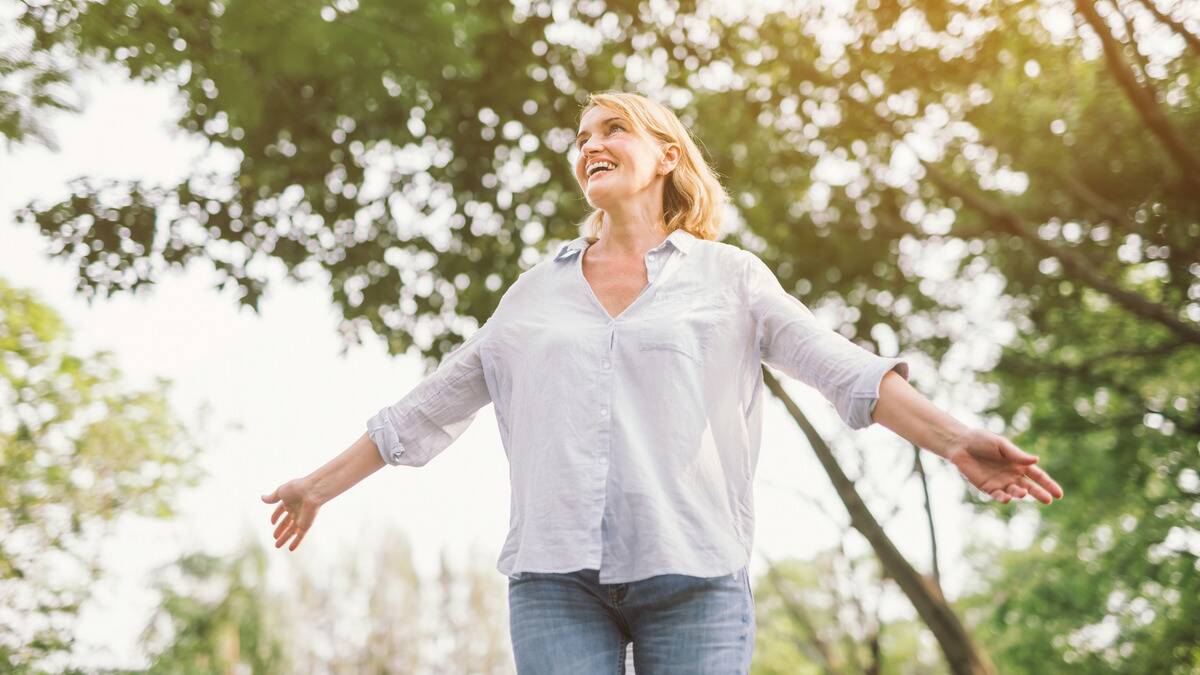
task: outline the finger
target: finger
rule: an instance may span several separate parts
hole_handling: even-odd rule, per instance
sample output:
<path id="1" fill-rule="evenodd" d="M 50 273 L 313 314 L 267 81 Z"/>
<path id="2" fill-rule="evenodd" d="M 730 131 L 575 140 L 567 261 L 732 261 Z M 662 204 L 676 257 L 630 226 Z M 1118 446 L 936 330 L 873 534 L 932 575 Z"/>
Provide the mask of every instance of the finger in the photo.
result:
<path id="1" fill-rule="evenodd" d="M 297 520 L 298 521 L 298 525 L 301 529 L 306 530 L 310 528 L 315 518 L 315 514 L 312 509 L 307 509 L 302 513 L 300 514 Z"/>
<path id="2" fill-rule="evenodd" d="M 278 489 L 277 489 L 268 495 L 262 495 L 261 498 L 265 503 L 273 503 L 279 500 Z"/>
<path id="3" fill-rule="evenodd" d="M 1050 493 L 1044 488 L 1036 483 L 1027 476 L 1022 476 L 1022 483 L 1037 500 L 1045 504 L 1051 504 L 1053 499 Z"/>
<path id="4" fill-rule="evenodd" d="M 277 537 L 275 545 L 277 549 L 281 547 L 294 533 L 296 528 L 293 522 L 292 526 L 285 530 L 282 537 Z"/>
<path id="5" fill-rule="evenodd" d="M 1007 493 L 1000 489 L 995 489 L 989 493 L 992 498 L 1001 503 L 1007 503 L 1011 497 Z"/>
<path id="6" fill-rule="evenodd" d="M 1033 464 L 1038 461 L 1038 457 L 1025 452 L 1019 448 L 1007 438 L 1000 437 L 1000 441 L 1002 453 L 1006 458 L 1025 464 Z"/>
<path id="7" fill-rule="evenodd" d="M 1005 488 L 1008 494 L 1018 499 L 1024 498 L 1027 494 L 1027 490 L 1023 486 L 1016 483 L 1012 483 Z"/>
<path id="8" fill-rule="evenodd" d="M 298 530 L 298 535 L 289 548 L 289 550 L 295 550 L 300 544 L 307 532 L 307 528 L 302 528 Z"/>
<path id="9" fill-rule="evenodd" d="M 288 516 L 281 521 L 276 528 L 273 535 L 277 540 L 283 532 L 295 522 L 289 512 Z"/>
<path id="10" fill-rule="evenodd" d="M 280 504 L 273 513 L 271 517 L 271 523 L 275 524 L 280 515 L 285 512 L 286 508 L 285 504 Z"/>
<path id="11" fill-rule="evenodd" d="M 1058 499 L 1062 499 L 1064 493 L 1060 485 L 1055 481 L 1042 469 L 1036 466 L 1030 466 L 1025 468 L 1025 474 L 1034 480 L 1052 496 Z"/>

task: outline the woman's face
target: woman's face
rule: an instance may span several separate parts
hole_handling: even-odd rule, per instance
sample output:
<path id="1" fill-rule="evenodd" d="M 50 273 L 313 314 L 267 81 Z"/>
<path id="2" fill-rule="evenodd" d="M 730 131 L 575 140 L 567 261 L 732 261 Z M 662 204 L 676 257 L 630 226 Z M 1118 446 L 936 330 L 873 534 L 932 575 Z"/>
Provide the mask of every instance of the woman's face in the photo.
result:
<path id="1" fill-rule="evenodd" d="M 658 170 L 667 168 L 659 163 L 663 156 L 656 141 L 636 130 L 627 118 L 613 109 L 597 106 L 587 111 L 581 120 L 579 132 L 575 142 L 579 152 L 574 164 L 574 174 L 590 205 L 595 208 L 604 209 L 606 204 L 611 204 L 639 193 L 664 176 Z M 610 170 L 601 169 L 589 174 L 588 168 L 602 159 L 616 166 Z"/>

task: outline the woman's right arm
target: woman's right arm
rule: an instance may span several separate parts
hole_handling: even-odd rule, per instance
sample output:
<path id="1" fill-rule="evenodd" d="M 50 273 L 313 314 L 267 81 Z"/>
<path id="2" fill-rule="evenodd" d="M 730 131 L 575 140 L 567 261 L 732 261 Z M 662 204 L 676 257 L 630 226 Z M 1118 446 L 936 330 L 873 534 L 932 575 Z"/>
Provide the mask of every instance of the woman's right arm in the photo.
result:
<path id="1" fill-rule="evenodd" d="M 472 422 L 477 411 L 492 400 L 483 370 L 481 347 L 497 324 L 494 319 L 519 285 L 529 279 L 523 272 L 504 294 L 493 316 L 442 360 L 435 372 L 423 379 L 397 402 L 380 410 L 367 421 L 367 431 L 345 451 L 305 477 L 286 482 L 269 495 L 261 496 L 266 504 L 281 502 L 270 519 L 273 525 L 286 512 L 274 533 L 277 549 L 294 536 L 289 550 L 295 550 L 310 527 L 320 507 L 387 464 L 422 466 L 456 440 Z"/>
<path id="2" fill-rule="evenodd" d="M 444 359 L 434 373 L 425 378 L 397 402 L 380 410 L 367 421 L 367 431 L 347 449 L 307 476 L 284 483 L 271 494 L 261 497 L 268 504 L 281 502 L 271 517 L 272 524 L 287 513 L 274 531 L 275 545 L 278 549 L 295 536 L 288 550 L 295 550 L 311 526 L 320 507 L 387 464 L 421 466 L 448 446 L 471 424 L 477 410 L 491 400 L 484 376 L 479 348 L 494 325 L 490 320 Z"/>
<path id="3" fill-rule="evenodd" d="M 286 512 L 286 516 L 278 525 L 274 533 L 275 547 L 279 548 L 295 536 L 288 550 L 295 550 L 312 524 L 320 507 L 384 466 L 384 462 L 379 449 L 368 434 L 364 433 L 347 449 L 307 476 L 286 482 L 269 495 L 261 496 L 265 503 L 280 503 L 271 518 L 272 525 Z"/>

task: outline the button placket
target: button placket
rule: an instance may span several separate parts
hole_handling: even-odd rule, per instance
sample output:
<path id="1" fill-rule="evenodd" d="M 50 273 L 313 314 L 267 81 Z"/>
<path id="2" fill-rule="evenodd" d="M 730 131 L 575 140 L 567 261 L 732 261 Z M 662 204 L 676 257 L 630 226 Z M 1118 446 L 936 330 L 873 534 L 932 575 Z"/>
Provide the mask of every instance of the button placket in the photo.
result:
<path id="1" fill-rule="evenodd" d="M 599 409 L 599 413 L 602 418 L 608 418 L 612 402 L 613 390 L 612 372 L 611 363 L 613 354 L 617 322 L 611 322 L 608 327 L 607 345 L 601 358 L 601 366 L 603 370 L 604 385 L 603 390 L 605 402 Z"/>
<path id="2" fill-rule="evenodd" d="M 613 400 L 613 384 L 614 372 L 611 366 L 615 344 L 616 330 L 620 322 L 612 321 L 608 325 L 601 357 L 602 368 L 597 379 L 599 383 L 600 399 L 598 430 L 598 452 L 597 465 L 603 469 L 599 477 L 599 516 L 596 520 L 596 527 L 599 563 L 597 567 L 602 567 L 605 557 L 604 550 L 603 520 L 607 507 L 608 495 L 607 491 L 612 462 L 611 432 L 612 424 L 611 408 Z"/>

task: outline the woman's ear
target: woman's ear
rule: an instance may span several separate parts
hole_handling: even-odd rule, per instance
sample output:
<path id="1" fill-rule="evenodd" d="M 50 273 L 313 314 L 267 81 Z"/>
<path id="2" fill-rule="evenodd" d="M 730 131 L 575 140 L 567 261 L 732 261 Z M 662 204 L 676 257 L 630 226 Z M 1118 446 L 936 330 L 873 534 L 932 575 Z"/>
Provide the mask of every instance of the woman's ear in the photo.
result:
<path id="1" fill-rule="evenodd" d="M 659 164 L 659 174 L 664 175 L 669 174 L 676 166 L 680 157 L 680 150 L 678 145 L 674 143 L 667 143 L 662 146 L 661 156 Z"/>

